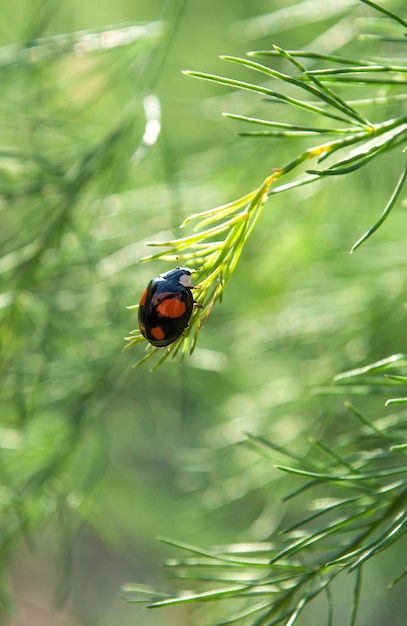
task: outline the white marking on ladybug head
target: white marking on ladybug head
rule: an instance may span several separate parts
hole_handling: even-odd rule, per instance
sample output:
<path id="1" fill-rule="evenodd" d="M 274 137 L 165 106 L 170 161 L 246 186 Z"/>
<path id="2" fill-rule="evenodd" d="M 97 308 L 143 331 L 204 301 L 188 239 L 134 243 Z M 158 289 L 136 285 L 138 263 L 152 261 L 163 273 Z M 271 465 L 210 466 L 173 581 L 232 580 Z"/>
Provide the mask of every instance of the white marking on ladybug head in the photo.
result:
<path id="1" fill-rule="evenodd" d="M 191 286 L 191 280 L 192 282 L 191 275 L 192 274 L 186 273 L 179 277 L 179 283 L 185 287 L 187 287 Z"/>

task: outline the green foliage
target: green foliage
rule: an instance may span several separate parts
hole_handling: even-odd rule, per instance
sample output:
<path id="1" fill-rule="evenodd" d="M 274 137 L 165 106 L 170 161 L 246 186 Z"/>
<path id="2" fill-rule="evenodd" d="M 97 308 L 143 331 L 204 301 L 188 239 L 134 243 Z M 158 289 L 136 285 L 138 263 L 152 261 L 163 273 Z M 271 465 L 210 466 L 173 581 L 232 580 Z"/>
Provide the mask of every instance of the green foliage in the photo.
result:
<path id="1" fill-rule="evenodd" d="M 174 358 L 180 351 L 183 358 L 188 350 L 193 353 L 200 327 L 223 292 L 224 286 L 236 267 L 243 248 L 257 221 L 268 195 L 279 193 L 317 181 L 322 177 L 348 174 L 367 165 L 374 159 L 395 148 L 401 149 L 406 144 L 407 130 L 407 115 L 403 112 L 387 118 L 385 108 L 379 122 L 372 122 L 360 109 L 380 103 L 376 96 L 365 98 L 362 103 L 346 100 L 331 88 L 329 84 L 351 85 L 356 79 L 359 86 L 370 85 L 373 72 L 376 84 L 398 86 L 406 85 L 407 65 L 388 62 L 379 64 L 372 61 L 305 51 L 286 51 L 275 45 L 271 51 L 250 52 L 250 56 L 278 57 L 285 60 L 299 73 L 291 76 L 254 61 L 226 55 L 222 58 L 276 80 L 299 91 L 299 97 L 273 90 L 267 86 L 205 73 L 188 71 L 187 75 L 237 89 L 263 95 L 301 110 L 310 117 L 310 124 L 287 123 L 268 119 L 260 119 L 232 113 L 224 113 L 226 117 L 258 126 L 263 130 L 243 132 L 244 136 L 281 137 L 289 139 L 311 136 L 333 136 L 308 148 L 267 176 L 262 185 L 242 198 L 220 207 L 191 216 L 182 223 L 183 228 L 192 221 L 197 222 L 194 234 L 178 239 L 146 244 L 167 248 L 163 252 L 146 257 L 141 261 L 158 260 L 198 267 L 196 285 L 198 289 L 197 304 L 188 329 L 181 337 L 162 354 L 162 349 L 148 347 L 147 355 L 139 361 L 138 366 L 158 354 L 162 355 L 156 363 L 157 368 L 170 355 Z M 382 214 L 370 229 L 356 241 L 351 250 L 355 251 L 381 226 L 390 213 L 402 190 L 407 174 L 406 165 Z M 322 169 L 307 169 L 308 175 L 298 177 L 287 185 L 276 186 L 277 181 L 311 160 L 321 163 L 328 159 L 334 162 Z M 300 58 L 334 63 L 335 67 L 308 69 L 300 62 Z M 129 333 L 127 348 L 143 343 L 145 339 L 137 328 Z M 317 126 L 313 121 L 316 116 L 327 122 L 342 122 L 341 127 Z M 387 105 L 396 94 L 380 98 L 381 106 Z M 390 12 L 385 12 L 402 25 L 404 21 Z M 403 102 L 406 94 L 400 93 Z M 137 309 L 137 304 L 129 309 Z"/>
<path id="2" fill-rule="evenodd" d="M 73 541 L 93 509 L 89 497 L 107 469 L 106 420 L 100 417 L 117 391 L 108 381 L 118 379 L 121 371 L 116 356 L 121 347 L 108 331 L 118 317 L 118 308 L 113 302 L 121 286 L 112 283 L 102 259 L 112 253 L 111 243 L 99 254 L 105 226 L 100 211 L 104 195 L 126 190 L 135 147 L 143 148 L 143 129 L 147 124 L 142 100 L 148 93 L 150 76 L 144 82 L 144 67 L 163 39 L 162 23 L 126 24 L 107 29 L 43 37 L 2 46 L 0 50 L 2 143 L 0 157 L 2 236 L 0 267 L 1 283 L 1 378 L 0 549 L 4 570 L 9 556 L 23 543 L 34 552 L 37 530 L 48 525 L 50 541 L 59 557 L 55 592 L 58 603 L 64 599 L 71 574 Z M 9 611 L 5 588 L 0 608 L 0 622 L 6 625 Z M 131 83 L 137 76 L 140 90 L 135 99 Z M 33 25 L 37 8 L 32 4 Z M 111 117 L 106 125 L 106 105 Z"/>
<path id="3" fill-rule="evenodd" d="M 345 405 L 354 424 L 336 435 L 330 443 L 310 439 L 310 451 L 305 456 L 289 447 L 279 446 L 267 437 L 250 435 L 244 443 L 272 461 L 276 469 L 304 480 L 302 485 L 285 497 L 285 501 L 299 499 L 311 512 L 273 533 L 269 541 L 257 544 L 235 544 L 206 550 L 181 542 L 163 539 L 167 543 L 186 553 L 186 557 L 167 561 L 169 575 L 189 585 L 199 582 L 199 590 L 168 594 L 144 586 L 130 585 L 125 586 L 129 602 L 147 602 L 150 609 L 199 602 L 215 603 L 211 622 L 218 626 L 235 623 L 250 624 L 254 626 L 294 625 L 303 613 L 315 616 L 321 609 L 316 603 L 324 593 L 326 601 L 325 623 L 333 624 L 335 612 L 334 592 L 330 591 L 336 578 L 349 573 L 354 574 L 354 589 L 348 624 L 357 624 L 364 569 L 371 559 L 400 542 L 407 528 L 407 505 L 406 411 L 372 418 L 347 400 Z M 150 244 L 165 247 L 165 251 L 145 258 L 192 264 L 200 267 L 198 285 L 202 289 L 197 298 L 202 307 L 196 310 L 189 331 L 159 359 L 158 366 L 171 354 L 176 355 L 181 345 L 184 356 L 192 334 L 191 353 L 195 346 L 199 322 L 206 319 L 235 267 L 267 196 L 315 182 L 324 177 L 349 174 L 396 147 L 401 154 L 407 138 L 407 117 L 404 111 L 405 94 L 393 91 L 406 83 L 407 66 L 399 61 L 379 62 L 317 52 L 286 50 L 274 45 L 273 50 L 248 53 L 250 57 L 264 56 L 286 60 L 299 74 L 286 74 L 254 61 L 232 56 L 220 57 L 290 86 L 287 94 L 264 85 L 207 73 L 187 71 L 188 75 L 236 89 L 258 94 L 301 110 L 311 118 L 309 123 L 291 123 L 225 112 L 227 118 L 258 126 L 262 130 L 242 132 L 243 136 L 296 138 L 314 136 L 333 137 L 308 148 L 267 177 L 261 187 L 235 202 L 187 218 L 182 225 L 199 220 L 195 234 L 183 238 Z M 383 379 L 380 374 L 396 367 L 406 372 L 406 355 L 395 355 L 375 363 L 337 375 L 337 388 L 324 387 L 322 394 L 346 393 L 369 396 L 406 386 L 406 375 L 390 373 Z M 353 253 L 381 226 L 395 205 L 407 177 L 407 166 L 401 166 L 401 175 L 381 216 L 351 248 Z M 331 85 L 369 87 L 372 83 L 393 88 L 380 98 L 375 95 L 356 101 L 343 98 Z M 319 164 L 329 158 L 332 162 L 323 169 L 309 169 L 286 185 L 275 186 L 276 182 L 313 158 Z M 402 18 L 372 2 L 364 2 L 404 27 L 406 23 Z M 307 69 L 299 59 L 330 63 L 334 67 Z M 388 105 L 401 96 L 397 114 L 386 117 Z M 390 584 L 400 582 L 407 572 L 401 563 Z M 407 397 L 388 398 L 386 406 L 407 404 Z M 128 338 L 130 347 L 142 340 L 137 330 Z M 317 126 L 311 120 L 316 116 L 325 120 L 328 126 Z M 367 106 L 378 122 L 362 113 Z M 151 350 L 141 363 L 153 356 L 156 350 Z M 291 87 L 299 91 L 300 97 L 292 95 Z M 287 459 L 289 464 L 278 462 L 279 457 Z M 222 233 L 223 239 L 213 239 Z M 343 125 L 331 126 L 334 121 Z"/>
<path id="4" fill-rule="evenodd" d="M 0 172 L 1 254 L 0 552 L 2 556 L 1 623 L 6 624 L 14 610 L 35 619 L 27 606 L 65 605 L 67 624 L 190 624 L 196 621 L 257 624 L 308 622 L 331 624 L 346 601 L 350 623 L 374 624 L 365 605 L 403 607 L 405 502 L 405 406 L 406 401 L 405 316 L 405 217 L 395 209 L 403 202 L 406 172 L 401 150 L 407 134 L 403 18 L 370 2 L 299 1 L 267 15 L 253 17 L 251 3 L 168 3 L 152 22 L 153 3 L 138 3 L 149 19 L 141 23 L 133 3 L 19 2 L 1 11 L 0 71 L 2 76 Z M 121 353 L 122 337 L 135 318 L 134 305 L 148 280 L 165 269 L 161 265 L 184 263 L 196 269 L 196 307 L 187 333 L 167 350 L 148 349 L 137 357 L 154 365 L 155 373 L 130 367 L 143 342 L 137 331 L 129 334 L 130 353 Z M 170 546 L 187 555 L 168 562 L 168 572 L 175 580 L 169 593 L 156 592 L 156 563 Z M 121 582 L 134 579 L 145 582 L 140 595 L 127 586 L 126 598 L 155 606 L 181 605 L 178 610 L 142 612 L 118 599 Z M 233 77 L 225 76 L 213 60 L 219 42 L 234 53 L 220 57 L 234 68 Z M 279 45 L 242 56 L 266 33 L 274 33 Z M 202 80 L 193 81 L 179 74 L 185 66 L 210 68 L 207 73 L 186 72 Z M 156 533 L 181 537 L 155 546 Z M 155 247 L 141 265 L 146 239 Z M 230 124 L 238 128 L 241 139 L 229 138 Z M 198 602 L 212 609 L 203 618 Z M 206 550 L 193 545 L 228 544 Z M 394 585 L 386 595 L 382 581 Z"/>
<path id="5" fill-rule="evenodd" d="M 362 574 L 369 561 L 401 540 L 407 529 L 407 447 L 405 443 L 407 427 L 407 413 L 386 414 L 374 420 L 349 402 L 345 402 L 351 418 L 346 430 L 336 437 L 332 445 L 313 439 L 309 454 L 304 458 L 289 447 L 279 446 L 264 437 L 250 436 L 244 444 L 253 448 L 260 454 L 273 462 L 276 469 L 303 479 L 303 484 L 285 497 L 287 501 L 306 497 L 306 506 L 310 513 L 280 529 L 266 542 L 255 544 L 235 544 L 206 550 L 169 539 L 163 541 L 186 553 L 186 558 L 171 559 L 167 564 L 169 575 L 189 585 L 194 581 L 200 584 L 200 592 L 189 591 L 174 595 L 164 594 L 134 584 L 125 587 L 129 602 L 147 602 L 150 609 L 194 602 L 234 601 L 213 611 L 217 625 L 241 623 L 259 626 L 275 624 L 294 624 L 303 613 L 321 611 L 314 603 L 322 593 L 326 598 L 325 624 L 333 623 L 335 602 L 329 589 L 336 578 L 352 572 L 355 576 L 353 602 L 348 624 L 356 624 L 361 594 Z M 365 394 L 382 393 L 407 384 L 407 376 L 389 374 L 383 381 L 382 372 L 397 369 L 407 372 L 407 355 L 396 355 L 376 363 L 338 375 L 337 380 L 344 394 L 356 383 Z M 404 564 L 396 561 L 397 565 L 390 586 L 398 584 L 407 573 Z M 386 404 L 407 404 L 406 397 L 389 399 Z M 279 458 L 286 458 L 291 465 L 275 462 Z"/>

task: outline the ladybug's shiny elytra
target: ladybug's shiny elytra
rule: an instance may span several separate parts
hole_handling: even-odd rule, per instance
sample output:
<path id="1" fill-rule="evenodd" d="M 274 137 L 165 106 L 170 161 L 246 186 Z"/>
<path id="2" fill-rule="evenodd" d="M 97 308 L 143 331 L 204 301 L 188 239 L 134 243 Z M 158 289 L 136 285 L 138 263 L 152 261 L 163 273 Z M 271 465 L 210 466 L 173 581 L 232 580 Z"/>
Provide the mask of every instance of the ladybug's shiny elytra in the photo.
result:
<path id="1" fill-rule="evenodd" d="M 187 326 L 193 310 L 194 300 L 192 293 L 191 276 L 194 270 L 178 267 L 151 280 L 141 297 L 139 305 L 138 316 L 139 327 L 142 334 L 153 346 L 160 347 L 168 346 L 179 337 Z"/>

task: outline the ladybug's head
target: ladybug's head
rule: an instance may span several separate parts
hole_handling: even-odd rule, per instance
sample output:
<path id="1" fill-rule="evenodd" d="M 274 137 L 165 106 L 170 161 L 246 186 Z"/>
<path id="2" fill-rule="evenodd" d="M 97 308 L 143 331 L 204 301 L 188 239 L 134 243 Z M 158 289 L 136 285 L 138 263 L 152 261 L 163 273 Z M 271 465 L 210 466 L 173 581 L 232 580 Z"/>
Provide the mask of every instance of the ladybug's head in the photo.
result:
<path id="1" fill-rule="evenodd" d="M 160 276 L 161 279 L 174 283 L 179 284 L 187 288 L 191 286 L 191 276 L 194 270 L 186 267 L 178 267 Z"/>

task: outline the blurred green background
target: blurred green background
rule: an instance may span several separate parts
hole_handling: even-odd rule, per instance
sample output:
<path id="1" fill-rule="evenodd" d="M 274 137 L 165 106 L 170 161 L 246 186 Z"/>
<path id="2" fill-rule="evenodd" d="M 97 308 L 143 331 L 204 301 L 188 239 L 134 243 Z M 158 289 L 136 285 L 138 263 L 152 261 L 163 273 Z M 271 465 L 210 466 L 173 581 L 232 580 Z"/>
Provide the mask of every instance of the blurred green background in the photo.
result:
<path id="1" fill-rule="evenodd" d="M 266 434 L 283 445 L 335 432 L 341 419 L 343 398 L 315 396 L 313 391 L 341 371 L 403 350 L 407 337 L 405 318 L 405 215 L 399 208 L 370 242 L 350 257 L 351 244 L 376 220 L 395 185 L 399 170 L 398 154 L 389 154 L 359 172 L 272 197 L 227 289 L 203 327 L 195 354 L 181 366 L 169 361 L 152 374 L 147 367 L 131 368 L 144 352 L 142 347 L 122 354 L 123 338 L 136 324 L 136 313 L 125 308 L 136 303 L 150 278 L 170 268 L 156 263 L 136 264 L 148 251 L 143 242 L 181 234 L 177 227 L 187 215 L 232 200 L 257 187 L 268 174 L 312 143 L 308 140 L 238 138 L 239 124 L 221 117 L 223 111 L 288 119 L 284 106 L 183 76 L 183 69 L 248 76 L 218 59 L 219 54 L 243 55 L 247 50 L 272 47 L 304 48 L 333 28 L 360 54 L 368 55 L 378 44 L 355 42 L 359 3 L 340 3 L 328 12 L 327 4 L 315 1 L 316 15 L 310 15 L 309 3 L 261 0 L 226 2 L 119 0 L 115 2 L 20 0 L 2 7 L 0 19 L 1 125 L 0 172 L 1 246 L 1 365 L 2 371 L 0 487 L 3 621 L 10 612 L 12 626 L 188 625 L 202 620 L 201 608 L 152 611 L 123 602 L 121 587 L 130 580 L 163 586 L 161 563 L 174 552 L 156 540 L 158 534 L 204 546 L 229 542 L 266 540 L 284 515 L 282 500 L 287 487 L 271 464 L 239 444 L 247 433 Z M 392 625 L 404 624 L 398 587 L 379 602 L 367 596 L 362 623 L 381 624 L 392 606 Z M 145 145 L 145 97 L 153 95 L 161 108 L 161 133 L 153 146 Z M 273 10 L 280 11 L 272 22 L 254 19 Z M 371 578 L 386 578 L 384 571 L 372 565 Z M 290 5 L 306 7 L 297 20 Z M 112 31 L 127 26 L 121 42 Z M 93 38 L 80 31 L 97 31 Z"/>

